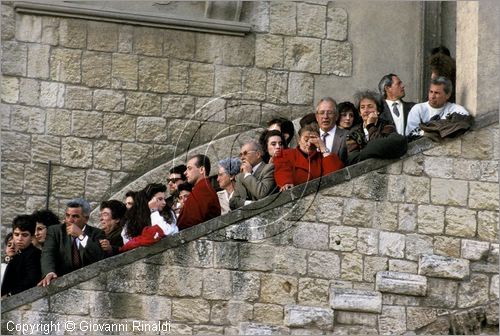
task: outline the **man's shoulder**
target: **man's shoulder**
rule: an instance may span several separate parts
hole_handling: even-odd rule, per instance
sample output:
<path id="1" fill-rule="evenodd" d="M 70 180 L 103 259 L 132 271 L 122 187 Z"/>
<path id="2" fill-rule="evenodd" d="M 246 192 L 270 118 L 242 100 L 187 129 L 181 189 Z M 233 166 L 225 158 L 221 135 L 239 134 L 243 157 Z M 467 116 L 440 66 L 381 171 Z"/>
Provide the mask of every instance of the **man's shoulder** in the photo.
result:
<path id="1" fill-rule="evenodd" d="M 455 112 L 465 114 L 469 114 L 467 110 L 461 105 L 455 103 L 447 102 L 445 109 L 450 112 Z"/>

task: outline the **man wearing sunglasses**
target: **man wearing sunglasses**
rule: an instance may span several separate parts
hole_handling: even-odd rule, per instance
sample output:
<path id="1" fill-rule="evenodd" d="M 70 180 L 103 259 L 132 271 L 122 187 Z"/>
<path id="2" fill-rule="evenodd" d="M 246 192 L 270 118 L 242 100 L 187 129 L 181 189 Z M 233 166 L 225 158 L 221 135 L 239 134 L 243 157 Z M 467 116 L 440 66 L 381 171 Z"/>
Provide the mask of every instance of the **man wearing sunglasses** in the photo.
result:
<path id="1" fill-rule="evenodd" d="M 186 178 L 185 174 L 186 170 L 186 165 L 182 164 L 169 169 L 169 176 L 167 180 L 167 185 L 170 196 L 165 200 L 167 206 L 171 208 L 175 211 L 178 206 L 178 186 L 183 183 L 186 182 Z"/>

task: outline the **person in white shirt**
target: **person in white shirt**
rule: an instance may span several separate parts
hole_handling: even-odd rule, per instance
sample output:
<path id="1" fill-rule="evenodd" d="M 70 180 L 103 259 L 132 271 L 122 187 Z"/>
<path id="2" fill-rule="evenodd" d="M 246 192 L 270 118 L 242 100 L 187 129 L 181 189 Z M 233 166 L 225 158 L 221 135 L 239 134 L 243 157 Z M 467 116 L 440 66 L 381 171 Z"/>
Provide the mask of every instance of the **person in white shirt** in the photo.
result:
<path id="1" fill-rule="evenodd" d="M 432 119 L 446 119 L 447 116 L 454 113 L 469 115 L 469 112 L 462 106 L 448 101 L 451 96 L 453 89 L 451 81 L 445 77 L 441 76 L 431 80 L 428 96 L 428 101 L 423 103 L 416 104 L 410 111 L 406 129 L 406 135 L 416 136 L 423 135 L 423 131 L 420 130 L 419 124 L 428 122 Z"/>
<path id="2" fill-rule="evenodd" d="M 231 209 L 230 210 L 229 202 L 232 197 L 234 193 L 235 180 L 236 176 L 240 171 L 240 167 L 241 163 L 239 159 L 235 158 L 226 158 L 218 162 L 219 165 L 218 170 L 217 181 L 219 185 L 223 190 L 217 192 L 218 197 L 221 208 L 221 215 L 228 213 Z"/>

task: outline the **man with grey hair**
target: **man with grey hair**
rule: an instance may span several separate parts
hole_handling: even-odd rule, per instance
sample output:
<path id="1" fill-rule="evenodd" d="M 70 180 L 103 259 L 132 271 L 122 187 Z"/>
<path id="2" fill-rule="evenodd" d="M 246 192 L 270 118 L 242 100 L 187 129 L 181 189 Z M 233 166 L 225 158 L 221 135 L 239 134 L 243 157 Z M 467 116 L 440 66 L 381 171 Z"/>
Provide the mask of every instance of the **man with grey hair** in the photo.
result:
<path id="1" fill-rule="evenodd" d="M 347 154 L 346 139 L 349 132 L 336 126 L 336 122 L 338 118 L 338 115 L 336 107 L 336 101 L 330 97 L 323 97 L 317 104 L 315 113 L 317 122 L 320 130 L 320 136 L 325 144 L 328 151 L 329 152 L 337 154 L 342 161 L 346 164 L 347 162 Z"/>
<path id="2" fill-rule="evenodd" d="M 106 254 L 101 247 L 99 241 L 105 238 L 104 232 L 97 228 L 87 225 L 91 209 L 89 203 L 82 198 L 77 198 L 68 202 L 65 212 L 64 224 L 58 225 L 49 226 L 47 233 L 47 237 L 43 247 L 41 259 L 41 266 L 43 279 L 38 283 L 38 286 L 48 286 L 53 279 L 105 258 Z"/>
<path id="3" fill-rule="evenodd" d="M 241 165 L 240 166 L 240 172 L 236 177 L 236 182 L 234 188 L 234 192 L 229 202 L 230 208 L 233 210 L 265 197 L 278 190 L 274 178 L 274 164 L 266 164 L 263 160 L 263 150 L 260 144 L 254 140 L 250 140 L 243 145 L 240 152 Z"/>
<path id="4" fill-rule="evenodd" d="M 402 135 L 405 135 L 408 113 L 415 104 L 414 102 L 408 102 L 401 100 L 405 95 L 405 87 L 403 83 L 396 74 L 391 73 L 382 77 L 378 86 L 380 95 L 383 96 L 383 110 L 380 116 L 381 118 L 394 124 L 398 133 Z"/>
<path id="5" fill-rule="evenodd" d="M 417 104 L 410 110 L 406 130 L 406 135 L 417 136 L 423 134 L 419 126 L 420 123 L 426 123 L 431 120 L 446 119 L 449 114 L 456 113 L 464 115 L 469 115 L 468 111 L 460 105 L 448 102 L 453 90 L 452 83 L 448 78 L 442 76 L 436 77 L 438 78 L 431 79 L 427 102 Z"/>

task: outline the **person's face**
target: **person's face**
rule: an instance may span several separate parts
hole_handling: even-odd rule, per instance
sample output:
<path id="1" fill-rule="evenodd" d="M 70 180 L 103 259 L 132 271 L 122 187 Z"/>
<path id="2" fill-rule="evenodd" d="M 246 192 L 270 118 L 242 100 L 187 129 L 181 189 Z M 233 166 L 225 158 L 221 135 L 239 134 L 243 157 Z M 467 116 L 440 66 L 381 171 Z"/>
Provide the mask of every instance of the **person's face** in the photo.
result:
<path id="1" fill-rule="evenodd" d="M 257 151 L 256 150 L 251 143 L 242 146 L 240 153 L 240 158 L 242 162 L 246 162 L 253 166 L 257 164 L 262 161 L 261 156 L 261 154 Z"/>
<path id="2" fill-rule="evenodd" d="M 282 150 L 283 146 L 283 142 L 280 136 L 271 136 L 268 140 L 267 144 L 267 148 L 268 152 L 271 157 L 275 156 Z"/>
<path id="3" fill-rule="evenodd" d="M 352 127 L 354 120 L 354 112 L 350 110 L 342 112 L 341 111 L 339 118 L 339 127 L 345 129 L 349 129 Z"/>
<path id="4" fill-rule="evenodd" d="M 361 117 L 364 123 L 366 124 L 366 122 L 371 113 L 375 113 L 378 114 L 376 102 L 370 99 L 366 98 L 365 98 L 360 101 L 360 105 L 359 109 Z"/>
<path id="5" fill-rule="evenodd" d="M 398 76 L 393 76 L 392 79 L 392 85 L 388 87 L 386 87 L 386 91 L 387 99 L 392 100 L 397 100 L 403 98 L 405 95 L 405 87 L 402 81 L 400 80 Z"/>
<path id="6" fill-rule="evenodd" d="M 105 208 L 100 211 L 99 221 L 102 229 L 105 233 L 107 235 L 113 231 L 117 226 L 119 222 L 119 219 L 113 219 L 112 216 L 112 212 L 110 208 Z"/>
<path id="7" fill-rule="evenodd" d="M 451 94 L 446 94 L 444 90 L 444 84 L 439 85 L 431 84 L 429 91 L 428 97 L 429 105 L 434 108 L 440 108 L 444 106 L 448 100 L 450 98 Z"/>
<path id="8" fill-rule="evenodd" d="M 223 167 L 219 166 L 218 171 L 217 177 L 217 181 L 220 187 L 220 188 L 224 189 L 231 184 L 231 176 L 227 173 Z"/>
<path id="9" fill-rule="evenodd" d="M 307 153 L 311 153 L 315 151 L 316 151 L 316 146 L 310 142 L 311 139 L 315 139 L 319 137 L 319 134 L 315 132 L 308 131 L 304 131 L 300 137 L 299 140 L 299 147 L 303 152 Z"/>
<path id="10" fill-rule="evenodd" d="M 66 226 L 71 226 L 73 223 L 81 229 L 85 226 L 88 221 L 88 217 L 83 216 L 83 209 L 80 207 L 76 207 L 74 208 L 67 208 L 65 214 L 65 218 L 64 223 L 65 221 Z"/>
<path id="11" fill-rule="evenodd" d="M 35 238 L 38 243 L 44 243 L 46 238 L 47 232 L 47 228 L 43 223 L 37 222 L 36 225 L 35 234 Z"/>
<path id="12" fill-rule="evenodd" d="M 15 243 L 13 238 L 11 238 L 7 243 L 6 247 L 5 248 L 5 252 L 6 256 L 12 257 L 13 256 L 16 254 L 16 248 Z"/>
<path id="13" fill-rule="evenodd" d="M 13 238 L 15 246 L 17 250 L 23 250 L 25 249 L 31 244 L 32 240 L 32 236 L 30 232 L 28 231 L 21 231 L 21 229 L 17 228 L 13 231 Z"/>
<path id="14" fill-rule="evenodd" d="M 157 201 L 158 207 L 158 211 L 161 212 L 165 206 L 166 205 L 165 194 L 164 192 L 158 192 L 152 197 L 155 198 Z"/>
<path id="15" fill-rule="evenodd" d="M 127 198 L 126 196 L 125 202 L 126 208 L 129 209 L 134 205 L 134 201 L 133 197 L 129 196 Z"/>
<path id="16" fill-rule="evenodd" d="M 170 174 L 168 180 L 168 188 L 171 194 L 177 190 L 178 185 L 179 185 L 183 182 L 180 174 L 178 174 L 172 173 L 174 174 Z"/>
<path id="17" fill-rule="evenodd" d="M 324 132 L 328 132 L 333 128 L 337 118 L 336 108 L 332 102 L 326 101 L 322 101 L 318 106 L 316 113 L 316 120 L 319 126 Z"/>
<path id="18" fill-rule="evenodd" d="M 190 192 L 186 190 L 182 190 L 179 194 L 179 200 L 178 198 L 181 207 L 184 206 L 185 203 L 187 199 L 191 193 L 192 192 Z"/>
<path id="19" fill-rule="evenodd" d="M 189 183 L 193 185 L 197 182 L 202 178 L 204 177 L 204 167 L 197 167 L 197 158 L 193 158 L 189 160 L 187 164 L 187 168 L 185 174 Z"/>

